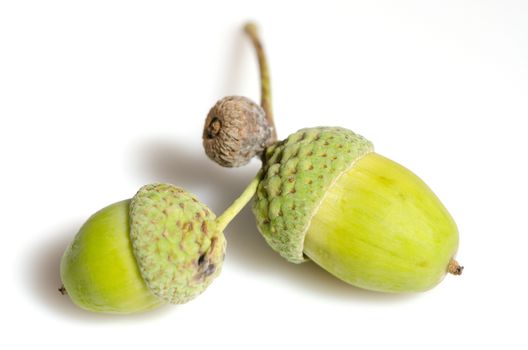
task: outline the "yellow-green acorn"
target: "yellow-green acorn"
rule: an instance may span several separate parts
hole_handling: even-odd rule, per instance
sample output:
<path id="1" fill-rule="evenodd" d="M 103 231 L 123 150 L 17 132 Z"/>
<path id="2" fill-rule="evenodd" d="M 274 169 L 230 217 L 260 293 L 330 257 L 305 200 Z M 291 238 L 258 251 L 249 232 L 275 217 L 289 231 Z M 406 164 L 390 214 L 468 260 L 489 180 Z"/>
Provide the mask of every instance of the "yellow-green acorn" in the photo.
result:
<path id="1" fill-rule="evenodd" d="M 225 238 L 213 212 L 193 195 L 178 187 L 167 184 L 151 184 L 141 188 L 133 198 L 112 204 L 96 213 L 86 221 L 62 257 L 60 271 L 63 286 L 60 291 L 67 293 L 76 305 L 91 311 L 124 314 L 148 310 L 167 303 L 185 303 L 204 291 L 220 272 L 225 252 Z"/>
<path id="2" fill-rule="evenodd" d="M 387 292 L 414 292 L 427 290 L 438 284 L 448 272 L 457 275 L 461 274 L 463 268 L 454 259 L 458 246 L 458 230 L 451 216 L 436 196 L 423 181 L 406 168 L 374 152 L 372 142 L 349 130 L 337 127 L 319 127 L 300 130 L 282 141 L 277 141 L 271 105 L 271 92 L 268 66 L 263 46 L 254 23 L 247 23 L 244 28 L 252 42 L 258 57 L 261 85 L 261 109 L 255 108 L 256 104 L 247 98 L 229 96 L 222 99 L 212 108 L 204 126 L 203 142 L 206 153 L 212 160 L 225 167 L 234 167 L 246 164 L 255 155 L 262 159 L 262 168 L 248 189 L 257 188 L 253 208 L 258 228 L 270 246 L 291 263 L 300 263 L 310 259 L 343 281 L 365 289 Z M 247 189 L 243 198 L 248 199 L 250 193 Z"/>
<path id="3" fill-rule="evenodd" d="M 258 186 L 253 208 L 259 229 L 270 246 L 290 262 L 297 263 L 310 259 L 343 281 L 365 289 L 387 292 L 412 292 L 430 289 L 440 282 L 447 272 L 458 274 L 462 271 L 454 259 L 458 244 L 458 231 L 453 219 L 439 200 L 424 182 L 404 167 L 374 152 L 372 144 L 364 138 L 346 129 L 331 127 L 321 127 L 301 130 L 268 148 L 263 159 L 263 177 Z"/>

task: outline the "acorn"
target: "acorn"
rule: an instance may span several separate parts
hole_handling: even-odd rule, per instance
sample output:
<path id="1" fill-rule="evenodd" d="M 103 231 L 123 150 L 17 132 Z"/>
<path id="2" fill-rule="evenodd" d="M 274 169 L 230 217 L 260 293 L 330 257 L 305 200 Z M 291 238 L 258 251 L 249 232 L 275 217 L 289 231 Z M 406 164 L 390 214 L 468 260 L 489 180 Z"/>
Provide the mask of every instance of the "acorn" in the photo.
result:
<path id="1" fill-rule="evenodd" d="M 228 96 L 221 99 L 211 108 L 206 118 L 202 136 L 204 150 L 207 156 L 216 163 L 224 167 L 239 167 L 245 165 L 254 157 L 261 157 L 267 147 L 277 141 L 277 136 L 273 118 L 271 99 L 271 89 L 268 65 L 263 46 L 254 23 L 250 22 L 244 26 L 244 30 L 254 45 L 257 55 L 261 80 L 261 101 L 260 106 L 250 99 L 243 96 Z"/>
<path id="2" fill-rule="evenodd" d="M 257 190 L 253 208 L 258 228 L 270 246 L 291 263 L 300 263 L 310 259 L 338 278 L 357 287 L 384 292 L 414 292 L 427 290 L 438 284 L 448 271 L 459 275 L 461 268 L 454 259 L 458 246 L 458 230 L 451 216 L 436 196 L 423 181 L 406 168 L 374 152 L 372 143 L 347 129 L 334 127 L 320 127 L 300 130 L 267 149 L 263 163 L 263 176 Z"/>
<path id="3" fill-rule="evenodd" d="M 261 156 L 266 147 L 272 144 L 275 140 L 273 132 L 273 128 L 266 116 L 264 109 L 260 106 L 246 97 L 240 96 L 229 96 L 220 100 L 212 107 L 207 116 L 203 133 L 203 144 L 206 154 L 215 162 L 225 167 L 239 167 L 246 164 L 255 156 Z"/>
<path id="4" fill-rule="evenodd" d="M 224 258 L 226 242 L 222 231 L 225 226 L 219 226 L 213 212 L 192 194 L 178 187 L 168 184 L 150 184 L 142 187 L 133 198 L 112 204 L 97 212 L 85 222 L 63 255 L 60 266 L 60 273 L 63 286 L 59 289 L 63 294 L 67 293 L 74 303 L 84 309 L 97 312 L 125 314 L 149 310 L 168 303 L 179 304 L 187 302 L 203 292 L 220 273 Z"/>
<path id="5" fill-rule="evenodd" d="M 374 152 L 372 143 L 356 133 L 341 127 L 318 127 L 299 130 L 282 141 L 275 141 L 257 152 L 262 161 L 262 168 L 257 176 L 258 182 L 253 209 L 258 229 L 272 248 L 288 261 L 296 263 L 312 260 L 338 278 L 357 287 L 384 292 L 415 292 L 428 290 L 438 284 L 447 273 L 460 275 L 463 269 L 454 258 L 458 248 L 459 237 L 455 222 L 438 198 L 420 178 L 404 167 Z M 250 23 L 245 28 L 256 49 L 261 76 L 261 105 L 273 135 L 275 131 L 271 110 L 271 97 L 268 68 L 262 45 L 254 24 Z M 223 113 L 224 125 L 235 125 L 239 115 L 235 113 Z M 246 125 L 250 125 L 263 116 L 254 114 L 244 116 Z M 261 137 L 245 130 L 237 133 L 255 141 Z M 228 149 L 222 146 L 223 140 L 219 137 L 216 149 Z M 206 154 L 215 161 L 216 156 L 206 150 Z M 249 159 L 237 162 L 244 165 Z M 208 118 L 205 129 L 210 126 Z"/>

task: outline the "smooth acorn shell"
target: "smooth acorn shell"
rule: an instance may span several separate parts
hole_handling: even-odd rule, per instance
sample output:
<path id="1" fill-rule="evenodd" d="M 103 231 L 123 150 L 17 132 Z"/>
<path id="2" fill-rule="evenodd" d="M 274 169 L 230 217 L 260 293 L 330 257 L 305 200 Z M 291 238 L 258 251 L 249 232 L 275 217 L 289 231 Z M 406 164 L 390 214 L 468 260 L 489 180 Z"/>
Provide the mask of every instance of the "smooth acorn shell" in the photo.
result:
<path id="1" fill-rule="evenodd" d="M 445 274 L 450 260 L 455 255 L 458 244 L 458 231 L 452 218 L 433 192 L 413 173 L 396 163 L 373 152 L 372 144 L 361 136 L 342 128 L 320 127 L 301 130 L 291 135 L 287 139 L 268 148 L 264 159 L 262 180 L 258 187 L 253 208 L 259 230 L 273 249 L 291 262 L 298 263 L 311 259 L 329 272 L 348 283 L 366 289 L 388 292 L 409 292 L 426 290 L 437 284 Z"/>
<path id="2" fill-rule="evenodd" d="M 423 181 L 407 169 L 396 163 L 375 153 L 370 153 L 357 161 L 352 168 L 342 175 L 327 192 L 311 221 L 304 240 L 304 253 L 322 267 L 344 281 L 356 286 L 367 289 L 386 292 L 415 292 L 427 290 L 438 284 L 445 275 L 450 261 L 455 255 L 458 245 L 458 231 L 453 219 L 436 196 Z"/>
<path id="3" fill-rule="evenodd" d="M 80 307 L 92 311 L 110 313 L 129 313 L 145 311 L 165 303 L 153 294 L 144 282 L 134 256 L 130 238 L 129 213 L 130 200 L 125 200 L 108 206 L 91 216 L 82 227 L 64 254 L 61 261 L 61 280 L 71 300 Z"/>

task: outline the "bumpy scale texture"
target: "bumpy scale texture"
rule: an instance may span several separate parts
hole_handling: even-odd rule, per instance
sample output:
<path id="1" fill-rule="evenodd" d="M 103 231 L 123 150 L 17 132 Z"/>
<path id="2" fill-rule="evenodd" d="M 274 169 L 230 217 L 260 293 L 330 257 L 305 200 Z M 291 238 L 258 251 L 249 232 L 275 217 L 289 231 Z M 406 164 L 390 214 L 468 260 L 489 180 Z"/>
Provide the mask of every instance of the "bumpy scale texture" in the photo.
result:
<path id="1" fill-rule="evenodd" d="M 264 175 L 258 187 L 253 207 L 259 230 L 270 246 L 290 262 L 300 263 L 306 260 L 303 251 L 304 238 L 311 219 L 322 200 L 328 188 L 357 160 L 374 149 L 371 142 L 347 129 L 335 127 L 318 127 L 314 128 L 302 129 L 291 135 L 284 141 L 278 142 L 267 149 L 263 165 Z"/>
<path id="2" fill-rule="evenodd" d="M 229 96 L 218 101 L 208 114 L 205 124 L 203 135 L 203 146 L 208 157 L 220 165 L 226 167 L 238 167 L 248 163 L 253 157 L 261 154 L 267 146 L 273 142 L 272 126 L 269 125 L 264 110 L 258 105 L 249 99 L 241 96 Z"/>
<path id="3" fill-rule="evenodd" d="M 171 303 L 184 303 L 192 299 L 202 292 L 220 272 L 225 253 L 225 239 L 223 233 L 216 230 L 214 213 L 191 194 L 178 187 L 166 184 L 151 184 L 141 188 L 132 200 L 130 208 L 131 230 L 130 234 L 134 252 L 141 273 L 147 285 L 155 295 Z"/>

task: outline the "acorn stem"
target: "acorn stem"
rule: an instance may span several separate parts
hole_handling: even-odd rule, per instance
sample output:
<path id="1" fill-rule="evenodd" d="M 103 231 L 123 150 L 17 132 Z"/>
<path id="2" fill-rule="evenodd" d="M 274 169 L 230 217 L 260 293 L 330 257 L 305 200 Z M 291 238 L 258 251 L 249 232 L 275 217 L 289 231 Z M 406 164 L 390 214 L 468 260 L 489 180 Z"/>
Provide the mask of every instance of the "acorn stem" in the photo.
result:
<path id="1" fill-rule="evenodd" d="M 272 136 L 271 143 L 275 142 L 277 138 L 276 130 L 273 118 L 272 106 L 271 89 L 268 63 L 256 24 L 252 22 L 247 22 L 244 27 L 244 30 L 251 40 L 255 49 L 258 59 L 261 83 L 261 106 L 265 112 L 270 128 L 272 128 Z"/>
<path id="2" fill-rule="evenodd" d="M 62 295 L 66 295 L 67 293 L 67 291 L 64 285 L 62 284 L 60 288 L 58 290 L 61 294 Z"/>
<path id="3" fill-rule="evenodd" d="M 459 265 L 459 264 L 456 260 L 452 258 L 449 263 L 447 272 L 454 275 L 461 275 L 463 271 L 464 267 Z"/>
<path id="4" fill-rule="evenodd" d="M 239 197 L 216 219 L 217 228 L 220 232 L 224 230 L 227 226 L 234 218 L 245 206 L 252 198 L 256 192 L 259 183 L 261 179 L 262 174 L 262 170 L 260 170 L 255 177 L 245 189 Z"/>

